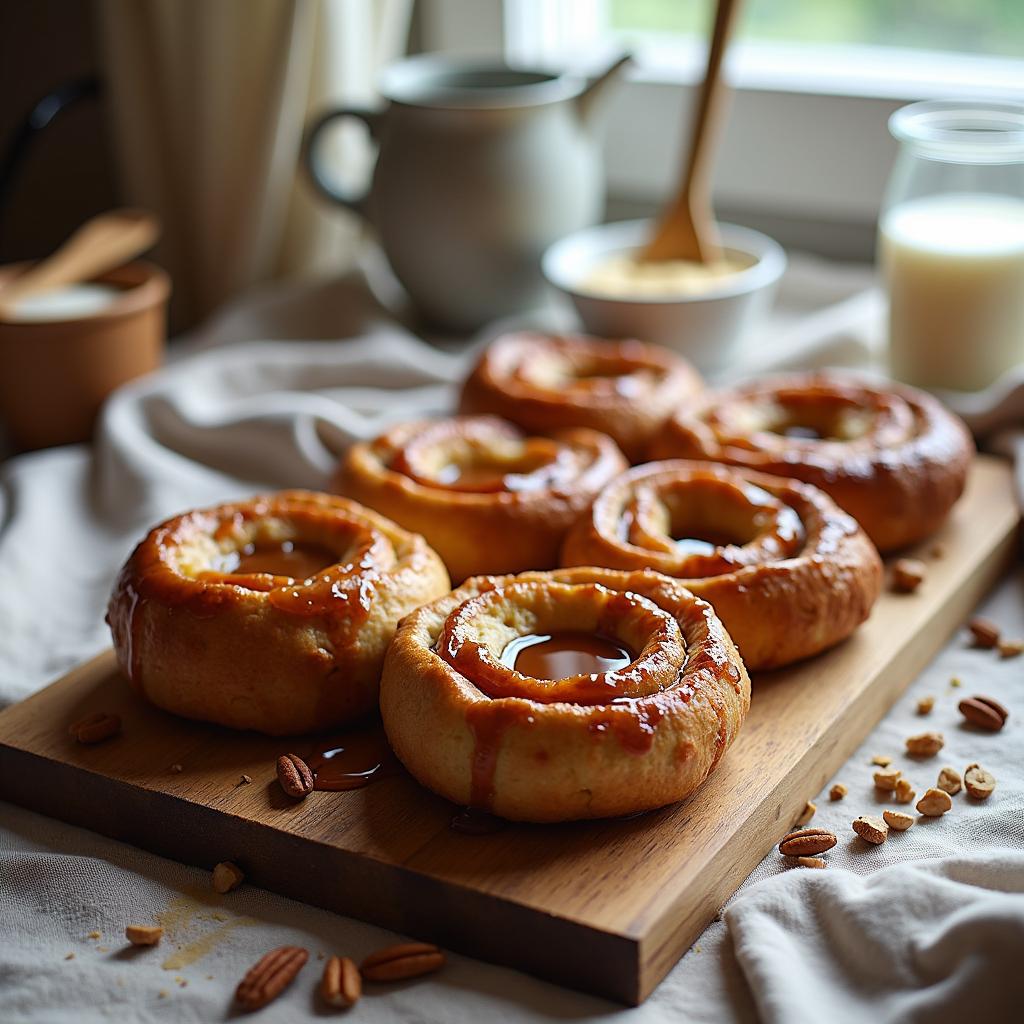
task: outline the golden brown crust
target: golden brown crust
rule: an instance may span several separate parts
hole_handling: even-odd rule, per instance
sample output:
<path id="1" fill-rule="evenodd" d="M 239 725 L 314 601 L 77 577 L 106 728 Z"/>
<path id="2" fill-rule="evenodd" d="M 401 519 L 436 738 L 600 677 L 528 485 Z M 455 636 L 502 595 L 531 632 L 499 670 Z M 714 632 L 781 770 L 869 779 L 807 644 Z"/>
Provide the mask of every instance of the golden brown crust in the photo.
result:
<path id="1" fill-rule="evenodd" d="M 462 417 L 401 424 L 373 441 L 352 445 L 342 462 L 332 488 L 383 513 L 401 525 L 422 534 L 444 560 L 454 581 L 485 573 L 504 573 L 557 567 L 561 544 L 568 529 L 607 482 L 628 466 L 612 439 L 587 429 L 561 431 L 552 438 L 526 438 L 515 426 L 493 417 Z"/>
<path id="2" fill-rule="evenodd" d="M 796 481 L 705 463 L 674 460 L 643 465 L 630 470 L 608 485 L 567 537 L 563 553 L 564 565 L 599 565 L 622 569 L 650 568 L 675 578 L 714 607 L 750 669 L 774 668 L 815 654 L 848 637 L 867 616 L 882 587 L 882 567 L 877 552 L 863 531 L 821 491 Z M 711 537 L 715 543 L 678 542 L 674 537 Z"/>
<path id="3" fill-rule="evenodd" d="M 514 820 L 553 821 L 623 815 L 662 806 L 688 796 L 707 778 L 737 734 L 750 703 L 749 678 L 733 644 L 709 605 L 658 573 L 579 568 L 506 577 L 478 577 L 410 615 L 401 624 L 386 659 L 381 688 L 381 710 L 387 735 L 397 755 L 421 783 L 456 803 L 479 807 Z M 518 636 L 561 629 L 604 632 L 640 654 L 620 671 L 547 682 L 524 676 L 500 663 L 502 651 Z"/>
<path id="4" fill-rule="evenodd" d="M 844 510 L 854 516 L 883 553 L 920 541 L 939 528 L 962 493 L 974 447 L 965 425 L 930 395 L 907 386 L 894 384 L 874 385 L 847 375 L 825 372 L 778 375 L 705 396 L 701 402 L 678 410 L 649 448 L 651 459 L 680 458 L 703 459 L 801 480 L 825 490 Z M 799 435 L 808 426 L 822 436 L 784 436 L 787 429 Z"/>
<path id="5" fill-rule="evenodd" d="M 119 574 L 109 604 L 108 617 L 119 662 L 132 684 L 156 705 L 185 716 L 278 736 L 334 727 L 375 709 L 382 661 L 398 620 L 414 607 L 447 591 L 448 579 L 440 559 L 419 536 L 407 533 L 385 518 L 346 499 L 312 492 L 289 491 L 180 515 L 154 528 L 133 552 Z M 226 561 L 250 544 L 312 542 L 336 554 L 338 560 L 304 581 L 267 573 L 242 574 L 223 571 Z"/>
<path id="6" fill-rule="evenodd" d="M 547 434 L 573 427 L 589 427 L 611 436 L 632 462 L 642 459 L 648 445 L 674 410 L 702 391 L 701 377 L 684 359 L 663 348 L 634 340 L 610 341 L 582 335 L 554 335 L 524 332 L 501 336 L 488 346 L 464 385 L 460 402 L 460 413 L 494 413 L 532 432 Z"/>

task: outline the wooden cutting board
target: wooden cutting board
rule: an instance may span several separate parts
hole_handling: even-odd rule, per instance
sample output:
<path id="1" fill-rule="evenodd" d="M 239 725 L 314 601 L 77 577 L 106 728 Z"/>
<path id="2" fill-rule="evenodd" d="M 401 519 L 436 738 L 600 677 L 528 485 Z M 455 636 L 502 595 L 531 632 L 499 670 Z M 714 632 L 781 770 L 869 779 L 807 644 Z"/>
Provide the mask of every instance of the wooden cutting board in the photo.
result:
<path id="1" fill-rule="evenodd" d="M 1018 517 L 1007 464 L 980 456 L 965 494 L 944 531 L 916 552 L 928 565 L 928 576 L 916 595 L 885 594 L 855 638 L 804 665 L 756 677 L 751 713 L 737 742 L 706 786 L 683 804 L 630 819 L 554 826 L 513 826 L 477 837 L 450 830 L 454 809 L 402 773 L 353 792 L 315 793 L 298 805 L 285 798 L 275 781 L 274 758 L 288 749 L 302 754 L 312 743 L 243 735 L 174 718 L 142 704 L 118 675 L 111 651 L 80 667 L 37 694 L 0 714 L 0 797 L 184 862 L 210 867 L 221 859 L 239 862 L 254 885 L 628 1004 L 644 1000 L 751 870 L 790 827 L 807 799 L 822 787 L 989 589 L 1013 555 Z M 70 741 L 66 725 L 92 710 L 116 711 L 125 721 L 121 737 L 87 748 Z"/>

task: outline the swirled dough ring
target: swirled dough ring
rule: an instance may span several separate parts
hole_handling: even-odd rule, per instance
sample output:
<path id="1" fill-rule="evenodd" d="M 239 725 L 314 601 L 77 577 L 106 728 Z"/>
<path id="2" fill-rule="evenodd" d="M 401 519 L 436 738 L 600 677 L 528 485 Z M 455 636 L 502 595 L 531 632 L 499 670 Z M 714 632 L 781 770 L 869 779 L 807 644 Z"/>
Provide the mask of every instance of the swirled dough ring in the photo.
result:
<path id="1" fill-rule="evenodd" d="M 697 373 L 685 360 L 664 348 L 634 340 L 610 341 L 579 335 L 549 335 L 537 333 L 517 333 L 499 337 L 487 349 L 465 383 L 461 398 L 461 413 L 493 413 L 532 432 L 546 434 L 572 427 L 588 427 L 610 435 L 633 462 L 641 459 L 652 439 L 674 410 L 700 392 L 703 385 Z"/>
<path id="2" fill-rule="evenodd" d="M 749 705 L 749 678 L 733 644 L 710 606 L 667 577 L 651 572 L 629 573 L 583 568 L 515 576 L 473 578 L 451 594 L 416 611 L 402 622 L 387 656 L 381 687 L 381 710 L 389 741 L 409 771 L 424 785 L 448 799 L 516 820 L 555 821 L 622 815 L 658 807 L 687 797 L 707 778 L 737 734 Z M 618 670 L 549 681 L 526 676 L 502 663 L 503 654 L 517 637 L 562 630 L 591 632 L 613 638 L 635 654 L 633 662 Z"/>
<path id="3" fill-rule="evenodd" d="M 683 585 L 712 604 L 750 669 L 777 667 L 813 655 L 843 640 L 866 618 L 881 589 L 882 567 L 877 552 L 857 523 L 818 489 L 792 480 L 703 463 L 678 460 L 647 464 L 628 471 L 605 488 L 567 537 L 562 564 L 607 566 L 622 569 L 648 567 L 680 579 Z"/>
<path id="4" fill-rule="evenodd" d="M 454 581 L 460 581 L 471 575 L 555 568 L 566 532 L 607 482 L 628 467 L 624 458 L 610 437 L 584 428 L 560 432 L 552 438 L 526 438 L 515 426 L 493 417 L 467 417 L 399 425 L 374 441 L 352 445 L 341 465 L 333 488 L 381 512 L 407 528 L 423 534 L 444 560 Z"/>
<path id="5" fill-rule="evenodd" d="M 892 551 L 921 540 L 939 528 L 963 490 L 974 446 L 964 424 L 930 395 L 907 386 L 888 384 L 878 386 L 835 373 L 803 373 L 771 377 L 713 394 L 691 407 L 682 406 L 651 445 L 650 458 L 698 458 L 799 479 L 825 490 L 846 511 L 855 517 L 881 552 Z"/>
<path id="6" fill-rule="evenodd" d="M 180 515 L 153 529 L 132 553 L 116 581 L 107 613 L 120 666 L 138 691 L 159 707 L 189 717 L 282 736 L 336 726 L 376 708 L 381 662 L 398 620 L 413 608 L 448 591 L 448 579 L 440 559 L 419 536 L 410 534 L 381 516 L 343 498 L 295 490 Z M 304 579 L 263 571 L 242 571 L 241 560 L 263 551 L 295 553 L 304 548 L 317 551 L 324 565 Z"/>

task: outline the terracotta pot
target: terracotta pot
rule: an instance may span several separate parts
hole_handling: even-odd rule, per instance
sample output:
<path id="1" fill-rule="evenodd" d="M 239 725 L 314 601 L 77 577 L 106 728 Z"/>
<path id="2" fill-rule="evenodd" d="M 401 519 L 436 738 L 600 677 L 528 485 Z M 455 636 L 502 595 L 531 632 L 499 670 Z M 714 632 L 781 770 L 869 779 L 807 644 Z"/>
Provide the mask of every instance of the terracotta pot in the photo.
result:
<path id="1" fill-rule="evenodd" d="M 102 403 L 115 388 L 160 366 L 166 338 L 166 311 L 171 282 L 165 272 L 151 263 L 137 261 L 97 277 L 94 283 L 113 285 L 125 290 L 98 313 L 66 319 L 17 321 L 0 318 L 0 416 L 13 444 L 22 451 L 89 440 Z M 23 264 L 0 267 L 0 281 L 22 270 Z"/>

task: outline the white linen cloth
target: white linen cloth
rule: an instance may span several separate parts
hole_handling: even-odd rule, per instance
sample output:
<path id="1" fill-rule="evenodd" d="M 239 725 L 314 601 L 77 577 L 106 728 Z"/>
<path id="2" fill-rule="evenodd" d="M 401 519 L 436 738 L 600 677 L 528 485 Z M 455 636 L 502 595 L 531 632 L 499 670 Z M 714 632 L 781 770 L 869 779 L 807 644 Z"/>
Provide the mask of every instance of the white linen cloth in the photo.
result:
<path id="1" fill-rule="evenodd" d="M 354 1012 L 360 1019 L 414 1021 L 540 1020 L 621 1016 L 640 1021 L 803 1020 L 959 1020 L 966 1000 L 991 1020 L 1009 1020 L 1021 987 L 1024 769 L 1019 733 L 1023 663 L 967 649 L 958 637 L 913 686 L 837 776 L 851 786 L 847 800 L 833 804 L 819 794 L 816 822 L 841 835 L 827 871 L 787 870 L 776 852 L 769 853 L 734 899 L 723 922 L 714 923 L 643 1007 L 629 1011 L 458 955 L 441 975 L 368 995 Z M 228 311 L 166 369 L 121 391 L 108 405 L 96 443 L 15 458 L 3 467 L 0 508 L 0 704 L 19 699 L 110 642 L 101 617 L 113 576 L 133 544 L 153 522 L 185 508 L 279 487 L 323 485 L 337 455 L 352 438 L 372 436 L 388 421 L 448 408 L 468 357 L 427 346 L 384 316 L 359 288 L 344 282 L 301 292 L 273 290 Z M 0 803 L 0 1019 L 5 1021 L 212 1020 L 229 1015 L 232 990 L 246 968 L 268 949 L 285 942 L 358 958 L 393 938 L 380 930 L 245 886 L 224 898 L 211 895 L 206 874 Z M 863 272 L 798 262 L 787 276 L 775 322 L 750 345 L 744 365 L 869 364 L 877 351 L 879 304 Z M 979 761 L 995 773 L 999 788 L 985 805 L 957 796 L 954 812 L 869 849 L 848 830 L 853 816 L 881 810 L 870 781 L 872 753 L 900 754 L 905 736 L 928 727 L 945 731 L 948 746 L 937 760 L 909 767 L 919 793 L 940 765 Z M 963 692 L 985 692 L 1011 707 L 1011 723 L 999 735 L 980 735 L 960 727 L 955 702 Z M 267 1021 L 291 1021 L 319 1012 L 312 992 L 320 969 L 315 957 L 294 986 L 260 1016 Z M 990 601 L 990 613 L 1013 635 L 1024 635 L 1024 600 L 1019 573 L 1003 584 Z M 163 916 L 168 930 L 161 948 L 138 952 L 124 949 L 123 925 Z M 311 338 L 360 336 L 344 343 L 248 341 L 289 335 Z M 914 714 L 914 700 L 927 692 L 938 698 L 928 720 Z M 164 966 L 176 951 L 200 952 L 194 963 Z M 559 314 L 544 313 L 533 322 L 563 322 Z M 952 675 L 963 677 L 965 690 L 950 687 Z"/>

